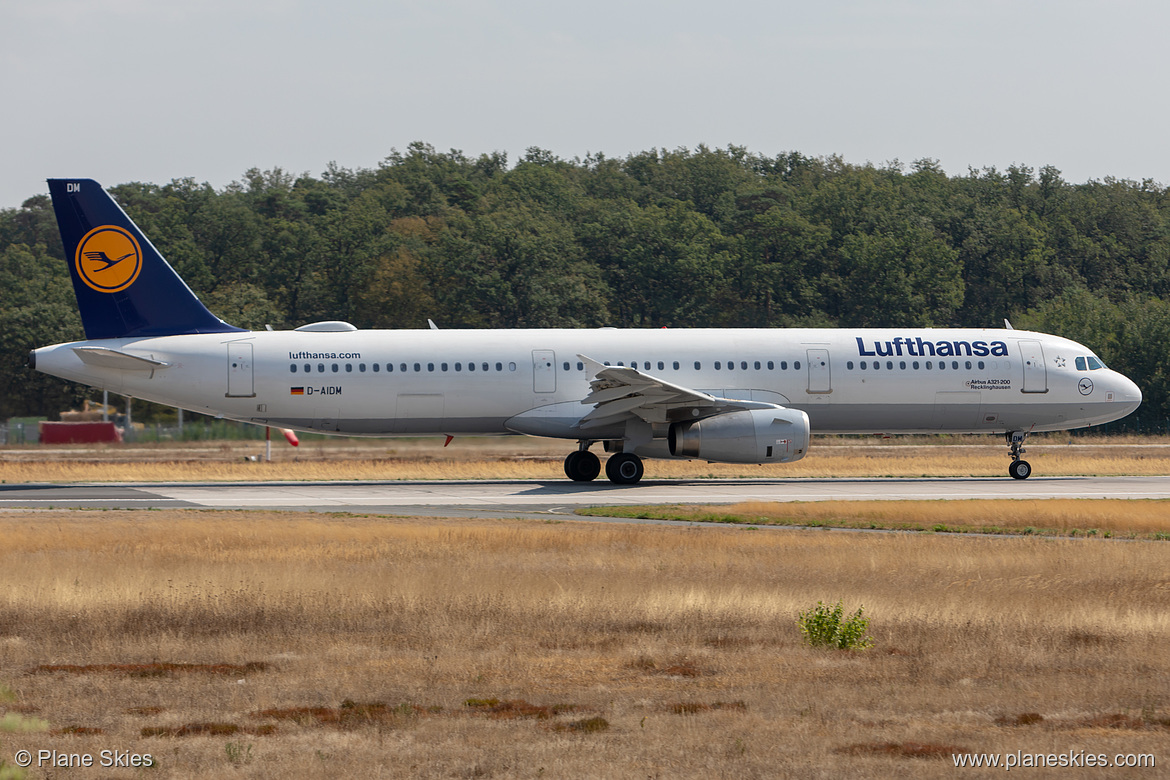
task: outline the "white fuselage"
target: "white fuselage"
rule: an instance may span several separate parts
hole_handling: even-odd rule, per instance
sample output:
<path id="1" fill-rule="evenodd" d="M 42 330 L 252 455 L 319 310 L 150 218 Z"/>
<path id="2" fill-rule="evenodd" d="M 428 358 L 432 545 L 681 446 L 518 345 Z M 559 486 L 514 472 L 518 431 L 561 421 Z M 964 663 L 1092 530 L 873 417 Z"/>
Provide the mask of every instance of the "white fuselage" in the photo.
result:
<path id="1" fill-rule="evenodd" d="M 1132 380 L 1099 365 L 1088 348 L 1064 338 L 1019 330 L 906 328 L 902 329 L 489 330 L 291 331 L 207 334 L 79 342 L 36 349 L 34 367 L 46 373 L 154 402 L 263 425 L 359 436 L 522 433 L 577 439 L 623 438 L 620 428 L 582 431 L 575 425 L 591 407 L 582 405 L 591 379 L 578 355 L 614 365 L 630 366 L 659 379 L 716 396 L 771 403 L 806 411 L 813 433 L 1004 432 L 1077 428 L 1118 419 L 1137 407 L 1142 395 Z M 77 348 L 97 347 L 166 364 L 81 360 Z"/>

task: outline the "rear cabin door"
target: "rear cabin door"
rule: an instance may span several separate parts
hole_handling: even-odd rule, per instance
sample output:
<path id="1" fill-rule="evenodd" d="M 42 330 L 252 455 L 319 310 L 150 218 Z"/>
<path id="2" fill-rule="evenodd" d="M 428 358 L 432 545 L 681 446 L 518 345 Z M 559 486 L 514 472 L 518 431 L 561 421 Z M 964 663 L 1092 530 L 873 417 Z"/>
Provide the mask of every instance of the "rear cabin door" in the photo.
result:
<path id="1" fill-rule="evenodd" d="M 1041 343 L 1036 340 L 1023 340 L 1019 342 L 1023 366 L 1023 385 L 1022 392 L 1027 393 L 1044 393 L 1048 392 L 1045 360 Z"/>
<path id="2" fill-rule="evenodd" d="M 228 389 L 225 397 L 255 397 L 253 369 L 253 344 L 248 341 L 240 341 L 227 344 Z"/>

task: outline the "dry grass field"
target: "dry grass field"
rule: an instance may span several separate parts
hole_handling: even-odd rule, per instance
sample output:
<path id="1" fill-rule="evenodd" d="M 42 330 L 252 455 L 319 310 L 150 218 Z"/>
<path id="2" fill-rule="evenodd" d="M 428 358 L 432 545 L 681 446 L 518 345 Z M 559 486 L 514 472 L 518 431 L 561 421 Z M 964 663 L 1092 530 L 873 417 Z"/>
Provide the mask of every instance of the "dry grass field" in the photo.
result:
<path id="1" fill-rule="evenodd" d="M 305 441 L 298 449 L 274 440 L 271 463 L 246 460 L 264 454 L 264 442 L 251 441 L 219 443 L 0 448 L 0 483 L 103 481 L 185 481 L 402 479 L 563 479 L 563 460 L 574 444 L 562 441 L 521 437 L 459 438 L 446 448 L 440 439 L 376 440 L 334 439 Z M 921 437 L 874 438 L 814 437 L 808 456 L 797 463 L 771 466 L 712 464 L 702 461 L 647 461 L 646 477 L 652 479 L 725 477 L 729 478 L 1005 476 L 1009 460 L 1007 447 L 999 436 Z M 1031 437 L 1026 454 L 1037 475 L 1170 475 L 1170 440 L 1165 437 L 1071 438 L 1054 434 Z"/>
<path id="2" fill-rule="evenodd" d="M 155 769 L 32 769 L 28 777 L 313 777 L 536 778 L 1001 777 L 1004 770 L 955 770 L 951 753 L 1153 754 L 1162 769 L 1096 770 L 1092 777 L 1156 777 L 1170 760 L 1170 579 L 1165 542 L 850 533 L 715 526 L 684 528 L 168 510 L 135 512 L 13 511 L 0 514 L 0 756 L 10 766 L 20 748 L 99 756 L 102 749 L 152 755 Z M 798 610 L 841 598 L 849 611 L 864 604 L 875 646 L 865 651 L 814 649 L 803 645 L 795 620 Z M 1059 777 L 1068 770 L 1026 770 L 1026 777 Z"/>

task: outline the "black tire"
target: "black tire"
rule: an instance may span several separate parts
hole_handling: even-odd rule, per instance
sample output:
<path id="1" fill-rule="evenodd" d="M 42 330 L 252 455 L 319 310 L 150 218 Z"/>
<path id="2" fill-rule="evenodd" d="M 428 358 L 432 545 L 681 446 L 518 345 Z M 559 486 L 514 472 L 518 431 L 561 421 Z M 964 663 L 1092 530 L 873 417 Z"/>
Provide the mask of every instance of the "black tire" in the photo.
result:
<path id="1" fill-rule="evenodd" d="M 644 465 L 639 457 L 631 453 L 622 452 L 611 456 L 606 463 L 606 474 L 610 481 L 616 484 L 634 484 L 640 481 L 644 473 Z"/>
<path id="2" fill-rule="evenodd" d="M 572 452 L 565 459 L 564 468 L 566 475 L 575 482 L 588 482 L 594 480 L 600 474 L 601 466 L 599 458 L 591 452 L 586 450 Z"/>
<path id="3" fill-rule="evenodd" d="M 580 452 L 580 457 L 578 461 L 578 465 L 579 481 L 584 481 L 586 482 L 595 480 L 601 472 L 601 462 L 597 455 L 587 450 Z"/>
<path id="4" fill-rule="evenodd" d="M 1009 467 L 1009 474 L 1012 478 L 1020 480 L 1026 479 L 1030 476 L 1032 471 L 1029 462 L 1022 460 L 1012 461 Z"/>

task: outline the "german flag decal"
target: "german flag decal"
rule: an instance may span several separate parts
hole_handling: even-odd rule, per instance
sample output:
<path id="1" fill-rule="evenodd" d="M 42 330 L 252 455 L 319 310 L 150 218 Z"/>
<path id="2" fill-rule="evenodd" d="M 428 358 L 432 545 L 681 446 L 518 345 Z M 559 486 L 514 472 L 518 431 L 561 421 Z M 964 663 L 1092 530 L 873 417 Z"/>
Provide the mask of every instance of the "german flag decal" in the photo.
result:
<path id="1" fill-rule="evenodd" d="M 304 395 L 304 386 L 300 387 L 290 387 L 290 395 Z"/>

